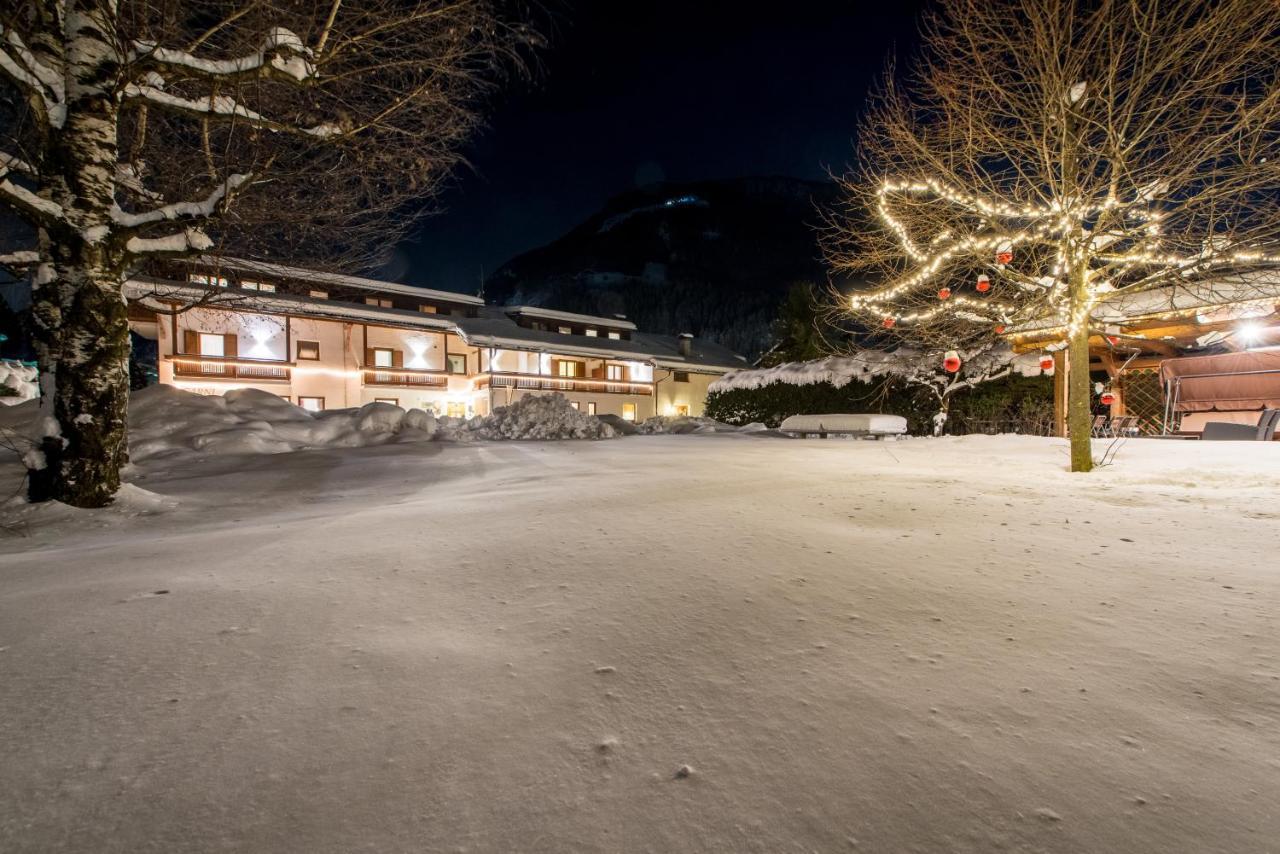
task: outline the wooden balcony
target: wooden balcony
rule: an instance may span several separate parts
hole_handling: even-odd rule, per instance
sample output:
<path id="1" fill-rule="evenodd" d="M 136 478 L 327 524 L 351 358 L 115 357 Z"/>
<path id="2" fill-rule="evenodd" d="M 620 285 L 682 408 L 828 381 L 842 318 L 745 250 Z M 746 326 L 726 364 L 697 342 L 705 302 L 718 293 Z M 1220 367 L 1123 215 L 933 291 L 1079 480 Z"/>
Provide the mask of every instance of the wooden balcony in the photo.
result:
<path id="1" fill-rule="evenodd" d="M 512 388 L 518 390 L 575 392 L 599 394 L 653 395 L 652 383 L 644 383 L 606 380 L 595 378 L 575 378 L 508 372 L 496 372 L 478 376 L 476 382 L 477 388 L 485 388 L 491 385 L 495 388 Z"/>
<path id="2" fill-rule="evenodd" d="M 281 360 L 217 357 L 186 354 L 181 354 L 169 357 L 174 367 L 175 376 L 181 378 L 197 378 L 207 380 L 226 380 L 260 382 L 290 382 L 293 363 Z"/>
<path id="3" fill-rule="evenodd" d="M 364 366 L 362 369 L 363 383 L 367 386 L 402 387 L 417 388 L 447 388 L 450 374 L 444 372 L 396 367 L 376 367 Z"/>

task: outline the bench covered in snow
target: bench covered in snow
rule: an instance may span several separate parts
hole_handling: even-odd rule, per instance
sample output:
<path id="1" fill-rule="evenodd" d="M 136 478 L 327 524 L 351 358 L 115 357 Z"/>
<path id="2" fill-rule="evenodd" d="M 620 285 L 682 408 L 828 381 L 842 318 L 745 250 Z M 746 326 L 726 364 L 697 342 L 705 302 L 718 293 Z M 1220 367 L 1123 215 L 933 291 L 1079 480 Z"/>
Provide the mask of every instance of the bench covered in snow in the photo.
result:
<path id="1" fill-rule="evenodd" d="M 907 423 L 905 418 L 896 415 L 876 414 L 814 414 L 812 415 L 794 415 L 785 419 L 780 426 L 780 431 L 789 434 L 796 434 L 802 437 L 816 434 L 824 437 L 831 434 L 840 435 L 881 437 L 903 435 L 907 430 Z"/>

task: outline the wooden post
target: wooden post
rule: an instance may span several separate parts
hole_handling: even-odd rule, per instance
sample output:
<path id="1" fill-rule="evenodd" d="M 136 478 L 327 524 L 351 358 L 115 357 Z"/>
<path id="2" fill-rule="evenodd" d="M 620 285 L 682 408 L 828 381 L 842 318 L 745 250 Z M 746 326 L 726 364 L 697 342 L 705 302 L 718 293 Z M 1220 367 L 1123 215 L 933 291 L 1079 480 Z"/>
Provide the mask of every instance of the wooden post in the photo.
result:
<path id="1" fill-rule="evenodd" d="M 1054 366 L 1054 436 L 1065 437 L 1067 433 L 1067 397 L 1069 365 L 1066 349 L 1062 349 L 1053 352 Z"/>

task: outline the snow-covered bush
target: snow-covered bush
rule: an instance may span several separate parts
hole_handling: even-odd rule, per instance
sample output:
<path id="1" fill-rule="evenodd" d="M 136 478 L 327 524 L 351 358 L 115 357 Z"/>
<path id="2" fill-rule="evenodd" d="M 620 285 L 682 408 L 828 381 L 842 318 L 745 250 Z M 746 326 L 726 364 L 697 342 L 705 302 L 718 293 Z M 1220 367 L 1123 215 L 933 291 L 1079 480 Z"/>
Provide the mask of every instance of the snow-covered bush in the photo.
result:
<path id="1" fill-rule="evenodd" d="M 738 427 L 706 417 L 682 416 L 654 416 L 637 425 L 637 432 L 645 435 L 729 432 L 740 432 Z"/>

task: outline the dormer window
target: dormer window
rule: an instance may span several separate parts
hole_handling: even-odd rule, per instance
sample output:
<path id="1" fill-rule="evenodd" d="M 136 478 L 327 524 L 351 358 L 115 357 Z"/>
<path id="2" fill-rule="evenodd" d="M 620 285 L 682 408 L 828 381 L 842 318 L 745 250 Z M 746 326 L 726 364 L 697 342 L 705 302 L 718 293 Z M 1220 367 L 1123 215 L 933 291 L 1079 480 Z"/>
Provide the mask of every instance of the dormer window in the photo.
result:
<path id="1" fill-rule="evenodd" d="M 393 308 L 392 301 L 388 298 L 374 297 L 365 297 L 364 301 L 366 305 L 385 308 Z"/>
<path id="2" fill-rule="evenodd" d="M 588 337 L 599 337 L 599 330 L 592 328 L 587 328 L 585 331 L 585 335 Z"/>
<path id="3" fill-rule="evenodd" d="M 271 283 L 267 283 L 255 281 L 242 280 L 239 285 L 242 289 L 273 293 L 276 292 L 276 285 Z"/>
<path id="4" fill-rule="evenodd" d="M 608 331 L 608 338 L 611 340 L 621 340 L 622 337 L 620 332 L 614 331 Z"/>
<path id="5" fill-rule="evenodd" d="M 439 310 L 435 305 L 427 304 L 419 304 L 418 308 L 419 312 L 427 314 L 437 314 Z"/>
<path id="6" fill-rule="evenodd" d="M 328 292 L 321 290 L 309 290 L 309 296 L 314 299 L 328 299 L 329 296 Z"/>
<path id="7" fill-rule="evenodd" d="M 572 328 L 569 326 L 562 326 L 564 325 L 558 327 L 558 333 L 567 335 L 572 334 Z"/>

